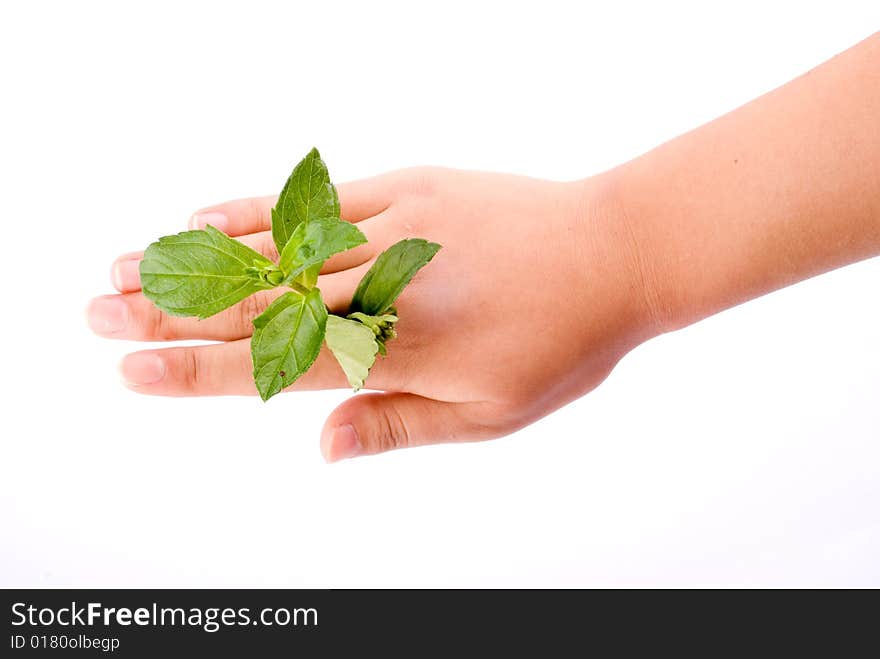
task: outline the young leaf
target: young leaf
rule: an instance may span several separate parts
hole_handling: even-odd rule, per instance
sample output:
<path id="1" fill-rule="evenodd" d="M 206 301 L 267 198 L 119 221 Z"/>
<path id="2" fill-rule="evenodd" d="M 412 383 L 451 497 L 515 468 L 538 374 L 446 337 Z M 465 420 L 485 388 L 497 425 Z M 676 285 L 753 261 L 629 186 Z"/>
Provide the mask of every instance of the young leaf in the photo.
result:
<path id="1" fill-rule="evenodd" d="M 387 355 L 386 343 L 397 336 L 394 326 L 398 319 L 396 312 L 393 308 L 390 308 L 388 313 L 378 316 L 369 315 L 361 312 L 355 312 L 346 316 L 350 319 L 361 323 L 368 328 L 374 335 L 378 345 L 378 351 L 383 356 Z"/>
<path id="2" fill-rule="evenodd" d="M 313 288 L 316 284 L 321 268 L 321 264 L 320 264 L 306 268 L 297 279 L 297 281 L 307 288 Z"/>
<path id="3" fill-rule="evenodd" d="M 371 329 L 359 322 L 342 318 L 334 315 L 329 315 L 327 319 L 325 339 L 329 348 L 342 368 L 351 386 L 356 391 L 362 388 L 376 357 L 379 346 Z"/>
<path id="4" fill-rule="evenodd" d="M 348 315 L 348 318 L 358 321 L 370 328 L 374 335 L 378 336 L 389 329 L 392 329 L 394 324 L 400 319 L 395 314 L 394 310 L 390 308 L 389 313 L 380 316 L 370 315 L 360 312 L 354 312 Z"/>
<path id="5" fill-rule="evenodd" d="M 322 217 L 340 217 L 340 210 L 337 192 L 330 180 L 328 170 L 317 149 L 313 149 L 296 166 L 285 184 L 271 213 L 273 239 L 280 255 L 298 225 Z"/>
<path id="6" fill-rule="evenodd" d="M 249 247 L 227 236 L 211 226 L 203 230 L 195 230 L 161 238 L 146 249 L 140 268 L 142 291 L 157 307 L 172 315 L 206 318 L 227 308 L 260 290 L 272 288 L 272 283 L 260 278 L 258 271 L 274 265 L 270 261 Z"/>
<path id="7" fill-rule="evenodd" d="M 327 319 L 327 311 L 318 289 L 312 289 L 306 296 L 292 290 L 275 299 L 264 312 L 253 321 L 254 329 L 251 345 L 255 384 L 261 397 L 264 401 L 291 384 L 307 371 L 318 355 L 324 336 Z"/>
<path id="8" fill-rule="evenodd" d="M 422 239 L 406 239 L 397 243 L 382 253 L 362 279 L 355 292 L 351 304 L 351 311 L 374 316 L 385 314 L 391 307 L 398 296 L 417 272 L 433 258 L 441 246 Z"/>
<path id="9" fill-rule="evenodd" d="M 366 238 L 355 225 L 333 217 L 315 219 L 297 226 L 281 253 L 279 265 L 285 276 L 285 283 L 292 281 L 307 269 L 313 266 L 319 266 L 329 257 L 367 242 Z"/>

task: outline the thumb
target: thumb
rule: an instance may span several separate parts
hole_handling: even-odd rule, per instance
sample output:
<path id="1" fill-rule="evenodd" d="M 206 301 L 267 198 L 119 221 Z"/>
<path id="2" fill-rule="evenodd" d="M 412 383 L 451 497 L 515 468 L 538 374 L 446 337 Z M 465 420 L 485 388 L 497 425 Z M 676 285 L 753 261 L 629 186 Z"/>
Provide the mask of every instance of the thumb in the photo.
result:
<path id="1" fill-rule="evenodd" d="M 321 450 L 328 463 L 348 458 L 379 453 L 394 449 L 451 441 L 470 441 L 489 438 L 486 429 L 473 422 L 472 403 L 454 403 L 438 401 L 412 394 L 398 393 L 370 393 L 351 397 L 334 410 L 324 425 L 321 438 Z"/>

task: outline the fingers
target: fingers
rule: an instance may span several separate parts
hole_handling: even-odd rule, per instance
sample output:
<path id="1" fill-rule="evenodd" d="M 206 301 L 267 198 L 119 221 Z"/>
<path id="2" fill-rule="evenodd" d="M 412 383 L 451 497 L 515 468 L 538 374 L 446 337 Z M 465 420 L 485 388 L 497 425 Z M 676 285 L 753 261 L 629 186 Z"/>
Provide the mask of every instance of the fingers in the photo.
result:
<path id="1" fill-rule="evenodd" d="M 121 293 L 136 291 L 141 289 L 139 270 L 140 264 L 144 254 L 141 250 L 140 252 L 132 252 L 122 255 L 115 260 L 111 267 L 111 281 L 113 285 Z"/>
<path id="2" fill-rule="evenodd" d="M 228 201 L 202 209 L 193 214 L 189 222 L 190 229 L 200 229 L 210 224 L 228 235 L 235 237 L 270 230 L 271 226 L 271 211 L 277 199 L 275 195 Z M 337 186 L 342 218 L 350 222 L 358 222 L 379 214 L 390 206 L 393 200 L 398 176 L 393 173 L 341 184 Z"/>
<path id="3" fill-rule="evenodd" d="M 321 449 L 325 459 L 329 462 L 401 448 L 453 441 L 475 441 L 495 436 L 488 428 L 476 420 L 482 416 L 481 403 L 454 403 L 438 401 L 407 393 L 372 393 L 352 397 L 336 408 L 325 424 L 321 438 Z"/>
<path id="4" fill-rule="evenodd" d="M 130 340 L 159 341 L 194 339 L 217 340 L 233 340 L 249 337 L 253 331 L 252 320 L 260 315 L 273 300 L 289 289 L 280 287 L 272 290 L 258 292 L 239 303 L 211 317 L 201 320 L 195 318 L 172 316 L 161 311 L 140 292 L 101 296 L 92 300 L 87 308 L 87 319 L 93 331 L 104 337 Z M 356 286 L 369 267 L 367 263 L 355 268 L 319 277 L 318 285 L 325 303 L 334 313 L 346 310 Z"/>
<path id="5" fill-rule="evenodd" d="M 344 183 L 337 186 L 337 190 L 340 202 L 341 216 L 344 220 L 355 223 L 380 214 L 392 205 L 396 188 L 394 174 L 386 174 L 378 176 Z"/>
<path id="6" fill-rule="evenodd" d="M 189 229 L 202 229 L 209 224 L 229 235 L 234 237 L 264 231 L 268 231 L 271 227 L 271 209 L 275 203 L 277 196 L 264 196 L 234 200 L 215 205 L 198 211 L 191 216 L 189 223 Z"/>
<path id="7" fill-rule="evenodd" d="M 91 300 L 87 310 L 87 318 L 92 331 L 107 338 L 146 341 L 161 341 L 195 339 L 218 340 L 234 340 L 250 336 L 253 331 L 252 321 L 283 291 L 275 289 L 257 293 L 224 311 L 203 320 L 191 317 L 172 316 L 163 312 L 141 293 L 102 296 Z"/>
<path id="8" fill-rule="evenodd" d="M 383 216 L 390 207 L 404 177 L 400 172 L 396 172 L 342 184 L 337 187 L 343 219 L 352 222 L 364 222 L 361 228 L 369 243 L 333 257 L 325 262 L 321 272 L 327 274 L 358 266 L 375 255 L 375 246 L 369 245 L 380 228 L 389 224 Z M 279 254 L 271 235 L 271 210 L 277 198 L 273 196 L 263 196 L 229 201 L 197 211 L 189 220 L 189 229 L 202 229 L 209 224 L 246 244 L 273 261 L 277 261 Z M 140 290 L 139 264 L 144 252 L 131 252 L 118 257 L 111 267 L 111 278 L 114 286 L 123 294 Z"/>
<path id="9" fill-rule="evenodd" d="M 375 256 L 378 245 L 382 244 L 382 238 L 392 224 L 389 220 L 391 211 L 387 210 L 360 223 L 359 227 L 367 239 L 367 243 L 333 256 L 325 262 L 321 270 L 321 274 L 328 274 L 359 266 Z M 126 253 L 117 258 L 111 266 L 111 280 L 114 287 L 121 293 L 128 293 L 141 290 L 139 268 L 144 252 L 140 251 Z M 236 239 L 245 244 L 272 261 L 277 262 L 279 255 L 270 231 L 259 231 L 261 232 L 239 235 Z"/>
<path id="10" fill-rule="evenodd" d="M 253 395 L 257 393 L 254 383 L 250 341 L 243 339 L 209 345 L 166 348 L 140 351 L 127 355 L 120 364 L 120 371 L 124 382 L 130 389 L 144 394 L 182 397 L 233 395 Z M 342 369 L 334 357 L 326 348 L 322 348 L 318 357 L 309 369 L 288 390 L 317 390 L 350 388 Z M 391 359 L 384 359 L 376 364 L 369 378 L 370 386 L 382 389 L 392 388 L 400 382 L 399 374 Z"/>
<path id="11" fill-rule="evenodd" d="M 127 355 L 120 364 L 120 371 L 126 386 L 139 393 L 167 396 L 188 396 L 253 395 L 257 393 L 253 379 L 253 370 L 249 340 L 239 340 L 211 345 L 187 347 L 179 347 L 142 351 Z M 349 387 L 341 369 L 331 354 L 324 350 L 309 370 L 291 386 L 290 390 L 308 390 L 342 388 Z"/>

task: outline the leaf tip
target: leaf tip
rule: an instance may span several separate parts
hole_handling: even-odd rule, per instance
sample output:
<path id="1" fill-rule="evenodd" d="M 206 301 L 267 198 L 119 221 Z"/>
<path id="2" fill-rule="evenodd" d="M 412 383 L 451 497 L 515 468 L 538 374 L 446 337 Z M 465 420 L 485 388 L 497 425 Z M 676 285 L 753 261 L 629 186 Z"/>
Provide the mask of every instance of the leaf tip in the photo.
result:
<path id="1" fill-rule="evenodd" d="M 259 379 L 256 372 L 254 374 L 254 383 L 258 393 L 262 401 L 266 402 L 275 395 L 281 391 L 281 387 L 274 387 L 274 379 L 267 382 Z"/>

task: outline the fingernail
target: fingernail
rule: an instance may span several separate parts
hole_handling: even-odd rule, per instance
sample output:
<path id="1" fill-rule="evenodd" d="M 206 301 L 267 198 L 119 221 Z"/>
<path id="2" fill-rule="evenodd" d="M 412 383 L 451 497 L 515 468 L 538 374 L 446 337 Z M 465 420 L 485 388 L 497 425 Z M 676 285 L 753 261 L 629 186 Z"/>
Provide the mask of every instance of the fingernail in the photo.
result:
<path id="1" fill-rule="evenodd" d="M 128 323 L 128 307 L 121 299 L 114 297 L 100 297 L 92 300 L 87 311 L 88 323 L 93 331 L 100 334 L 111 334 L 119 332 L 125 329 Z"/>
<path id="2" fill-rule="evenodd" d="M 204 229 L 208 224 L 221 231 L 226 232 L 229 225 L 228 217 L 223 213 L 215 211 L 199 212 L 192 215 L 189 222 L 190 229 Z"/>
<path id="3" fill-rule="evenodd" d="M 121 292 L 134 291 L 140 289 L 140 277 L 139 275 L 140 259 L 122 259 L 115 262 L 112 269 L 112 277 L 113 285 Z"/>
<path id="4" fill-rule="evenodd" d="M 128 384 L 133 386 L 152 384 L 162 380 L 165 374 L 165 363 L 158 355 L 148 352 L 141 352 L 127 355 L 120 364 L 120 370 L 123 380 Z"/>
<path id="5" fill-rule="evenodd" d="M 363 448 L 359 440 L 357 432 L 353 426 L 349 424 L 336 427 L 333 431 L 325 459 L 329 462 L 334 462 L 355 457 L 363 453 Z"/>

